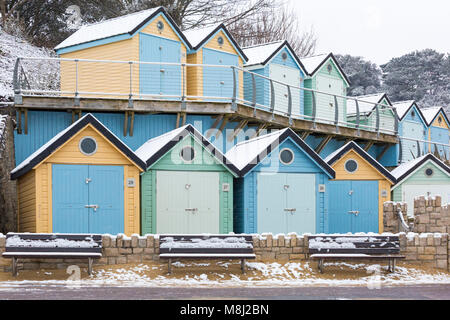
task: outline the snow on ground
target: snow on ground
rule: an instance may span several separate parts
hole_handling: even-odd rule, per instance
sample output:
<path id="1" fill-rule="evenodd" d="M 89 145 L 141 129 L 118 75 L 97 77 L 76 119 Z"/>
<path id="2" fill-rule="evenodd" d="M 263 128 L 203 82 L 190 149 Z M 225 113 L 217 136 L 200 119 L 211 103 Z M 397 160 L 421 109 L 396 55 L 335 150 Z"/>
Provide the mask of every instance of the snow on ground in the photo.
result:
<path id="1" fill-rule="evenodd" d="M 92 276 L 83 276 L 82 281 L 65 281 L 70 276 L 63 270 L 51 270 L 36 272 L 39 276 L 30 276 L 30 271 L 21 271 L 18 280 L 8 281 L 0 280 L 0 290 L 6 290 L 10 288 L 18 288 L 23 285 L 44 286 L 56 286 L 60 285 L 73 286 L 108 286 L 131 287 L 165 287 L 169 286 L 182 287 L 218 287 L 268 287 L 287 286 L 291 287 L 302 286 L 364 286 L 379 288 L 384 286 L 407 285 L 436 284 L 450 284 L 450 274 L 444 271 L 440 272 L 431 269 L 403 264 L 396 267 L 396 273 L 387 273 L 385 265 L 381 266 L 376 264 L 352 264 L 343 262 L 325 263 L 325 274 L 319 274 L 315 265 L 308 262 L 287 262 L 283 264 L 276 262 L 247 262 L 247 272 L 243 275 L 240 270 L 238 261 L 221 261 L 217 262 L 173 262 L 173 275 L 167 275 L 167 264 L 156 262 L 145 264 L 140 264 L 104 267 L 96 267 Z"/>
<path id="2" fill-rule="evenodd" d="M 8 34 L 0 29 L 0 97 L 9 97 L 13 96 L 13 72 L 17 57 L 43 57 L 56 56 L 53 52 L 47 49 L 33 46 L 25 40 Z"/>

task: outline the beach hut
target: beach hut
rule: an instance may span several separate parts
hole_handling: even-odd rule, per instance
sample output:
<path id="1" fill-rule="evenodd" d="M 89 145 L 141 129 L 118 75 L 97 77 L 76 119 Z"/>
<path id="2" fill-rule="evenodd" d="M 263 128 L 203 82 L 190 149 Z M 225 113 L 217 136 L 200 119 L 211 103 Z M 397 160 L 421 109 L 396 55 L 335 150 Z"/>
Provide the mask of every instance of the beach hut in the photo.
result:
<path id="1" fill-rule="evenodd" d="M 388 97 L 385 93 L 379 93 L 375 94 L 352 97 L 358 100 L 358 104 L 360 116 L 359 123 L 361 129 L 374 131 L 377 130 L 377 113 L 376 106 L 378 103 L 378 116 L 379 114 L 378 131 L 392 135 L 396 134 L 397 129 L 396 126 L 396 121 L 397 115 Z M 355 100 L 349 99 L 347 102 L 347 121 L 351 123 L 356 123 L 357 113 L 357 106 Z"/>
<path id="2" fill-rule="evenodd" d="M 347 96 L 347 89 L 351 84 L 345 73 L 332 53 L 309 57 L 299 58 L 309 76 L 305 79 L 304 86 L 306 88 L 311 89 L 330 94 L 330 95 L 315 93 L 315 105 L 312 93 L 307 91 L 305 93 L 304 113 L 307 120 L 317 119 L 315 121 L 334 124 L 336 120 L 336 106 L 338 109 L 338 122 L 343 123 L 347 121 L 346 117 L 347 111 L 346 103 L 345 99 L 337 97 L 336 100 L 333 95 L 343 96 Z"/>
<path id="3" fill-rule="evenodd" d="M 234 166 L 227 162 L 223 154 L 217 149 L 191 125 L 186 125 L 148 141 L 135 152 L 146 164 L 146 172 L 141 176 L 142 226 L 142 234 L 153 233 L 186 233 L 190 234 L 207 233 L 227 233 L 233 231 L 233 179 L 239 174 Z"/>
<path id="4" fill-rule="evenodd" d="M 233 66 L 242 68 L 245 61 L 247 61 L 247 57 L 227 29 L 223 23 L 219 25 L 203 28 L 188 30 L 184 32 L 192 47 L 188 53 L 187 62 L 191 64 L 203 65 L 211 65 L 210 67 L 196 66 L 191 66 L 187 68 L 187 76 L 188 82 L 187 93 L 190 98 L 195 99 L 205 97 L 204 100 L 221 101 L 225 101 L 221 98 L 228 98 L 228 100 L 233 97 L 234 89 L 236 89 L 236 98 L 243 98 L 243 73 L 233 69 L 219 66 Z M 234 79 L 236 79 L 236 87 L 234 87 Z"/>
<path id="5" fill-rule="evenodd" d="M 139 176 L 145 169 L 145 163 L 137 157 L 134 153 L 91 114 L 87 114 L 54 137 L 26 159 L 11 172 L 11 179 L 18 181 L 18 232 L 55 233 L 108 233 L 112 234 L 123 233 L 129 235 L 140 232 L 140 210 L 139 197 L 140 191 Z"/>
<path id="6" fill-rule="evenodd" d="M 428 152 L 434 153 L 438 153 L 441 158 L 450 159 L 450 149 L 448 146 L 450 140 L 450 122 L 443 107 L 433 107 L 431 108 L 421 108 L 423 114 L 426 119 L 428 126 L 428 139 L 426 140 L 430 141 L 428 148 Z M 445 144 L 446 146 L 439 144 Z"/>
<path id="7" fill-rule="evenodd" d="M 414 198 L 420 196 L 432 196 L 441 195 L 443 203 L 450 203 L 450 168 L 432 154 L 427 154 L 413 160 L 402 164 L 392 171 L 392 175 L 396 178 L 397 182 L 392 189 L 392 197 L 393 201 L 402 202 L 406 202 L 409 217 L 414 215 Z"/>
<path id="8" fill-rule="evenodd" d="M 400 141 L 398 145 L 398 163 L 404 163 L 419 157 L 428 152 L 426 145 L 423 141 L 427 140 L 428 125 L 420 109 L 414 100 L 410 100 L 408 101 L 396 102 L 392 104 L 397 113 L 399 121 L 399 128 L 398 130 Z"/>
<path id="9" fill-rule="evenodd" d="M 270 232 L 274 234 L 294 232 L 301 234 L 305 233 L 326 232 L 325 221 L 325 214 L 328 209 L 328 180 L 335 177 L 335 171 L 325 162 L 289 128 L 239 143 L 227 152 L 226 156 L 240 171 L 240 178 L 235 180 L 234 203 L 235 219 L 235 232 L 244 233 L 257 233 Z"/>
<path id="10" fill-rule="evenodd" d="M 395 182 L 395 178 L 377 161 L 359 146 L 355 142 L 351 141 L 324 159 L 336 171 L 336 176 L 334 180 L 329 182 L 328 191 L 329 197 L 328 230 L 330 233 L 365 232 L 383 233 L 383 203 L 390 200 L 390 191 L 391 187 Z"/>
<path id="11" fill-rule="evenodd" d="M 249 59 L 244 67 L 247 70 L 259 75 L 290 85 L 291 103 L 291 108 L 289 111 L 289 92 L 287 87 L 276 82 L 271 83 L 267 80 L 254 75 L 255 91 L 253 89 L 253 78 L 251 74 L 245 72 L 244 79 L 244 97 L 247 102 L 252 102 L 255 95 L 257 107 L 263 107 L 267 110 L 273 106 L 274 111 L 287 115 L 294 114 L 299 115 L 303 115 L 304 111 L 304 106 L 303 102 L 304 92 L 298 88 L 304 86 L 304 81 L 306 74 L 305 70 L 290 44 L 286 41 L 279 41 L 275 42 L 256 45 L 242 49 Z"/>
<path id="12" fill-rule="evenodd" d="M 85 93 L 120 93 L 126 100 L 131 92 L 135 95 L 146 98 L 152 96 L 171 98 L 181 98 L 184 86 L 181 65 L 168 65 L 163 63 L 185 63 L 187 52 L 191 48 L 189 43 L 179 28 L 163 7 L 145 10 L 96 23 L 83 26 L 54 48 L 60 58 L 81 59 L 78 63 L 71 61 L 61 61 L 61 91 L 76 92 L 83 96 L 93 96 Z M 162 63 L 160 64 L 135 64 L 104 62 L 80 61 L 83 59 L 144 62 Z M 78 82 L 74 79 L 78 75 Z"/>

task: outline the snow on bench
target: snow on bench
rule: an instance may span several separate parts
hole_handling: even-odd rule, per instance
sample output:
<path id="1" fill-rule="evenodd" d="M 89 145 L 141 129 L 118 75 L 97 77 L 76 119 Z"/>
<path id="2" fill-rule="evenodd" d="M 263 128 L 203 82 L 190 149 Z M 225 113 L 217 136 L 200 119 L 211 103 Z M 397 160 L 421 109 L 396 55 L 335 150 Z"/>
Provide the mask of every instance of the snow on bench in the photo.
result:
<path id="1" fill-rule="evenodd" d="M 172 259 L 213 259 L 217 258 L 236 259 L 241 259 L 241 268 L 244 273 L 245 269 L 245 259 L 255 259 L 256 257 L 253 251 L 253 240 L 251 235 L 213 235 L 205 234 L 203 235 L 160 235 L 160 253 L 159 257 L 162 259 L 168 259 L 168 270 L 171 274 L 171 267 Z"/>

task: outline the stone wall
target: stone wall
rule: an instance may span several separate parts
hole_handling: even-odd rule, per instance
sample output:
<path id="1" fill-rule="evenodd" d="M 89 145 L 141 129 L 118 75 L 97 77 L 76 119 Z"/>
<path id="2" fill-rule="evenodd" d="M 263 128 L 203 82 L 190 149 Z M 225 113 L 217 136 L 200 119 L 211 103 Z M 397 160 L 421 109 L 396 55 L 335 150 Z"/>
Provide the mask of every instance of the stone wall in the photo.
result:
<path id="1" fill-rule="evenodd" d="M 407 216 L 407 204 L 405 203 L 385 202 L 383 206 L 383 215 L 384 227 L 383 232 L 397 233 L 405 230 L 401 226 L 400 220 L 398 216 L 398 211 L 401 210 L 404 219 L 406 223 L 408 223 Z"/>
<path id="2" fill-rule="evenodd" d="M 10 181 L 10 172 L 15 167 L 14 148 L 14 124 L 11 116 L 8 115 L 5 117 L 0 116 L 0 121 L 4 122 L 5 127 L 2 135 L 0 135 L 0 232 L 5 233 L 13 231 L 16 231 L 17 222 L 16 218 L 17 202 L 17 196 L 16 181 Z M 4 114 L 8 114 L 7 108 L 3 108 L 2 113 Z"/>
<path id="3" fill-rule="evenodd" d="M 420 233 L 426 232 L 430 233 L 450 233 L 450 210 L 449 205 L 442 206 L 442 200 L 440 196 L 432 197 L 426 197 L 422 196 L 415 199 L 414 204 L 414 231 Z"/>
<path id="4" fill-rule="evenodd" d="M 142 263 L 159 260 L 159 237 L 154 235 L 126 237 L 122 235 L 115 236 L 106 235 L 102 236 L 103 247 L 103 257 L 95 261 L 94 265 L 111 265 L 131 263 Z M 450 250 L 448 234 L 433 234 L 399 233 L 401 253 L 406 256 L 406 262 L 425 265 L 435 268 L 450 270 Z M 294 234 L 274 236 L 270 234 L 253 235 L 254 250 L 258 261 L 275 261 L 280 262 L 308 260 L 308 235 L 301 236 Z M 75 264 L 85 267 L 87 266 L 87 260 L 69 259 L 28 259 L 19 261 L 19 268 L 24 270 L 66 268 L 70 265 Z M 0 257 L 0 271 L 11 272 L 11 260 Z M 0 253 L 5 251 L 5 236 L 0 234 Z"/>

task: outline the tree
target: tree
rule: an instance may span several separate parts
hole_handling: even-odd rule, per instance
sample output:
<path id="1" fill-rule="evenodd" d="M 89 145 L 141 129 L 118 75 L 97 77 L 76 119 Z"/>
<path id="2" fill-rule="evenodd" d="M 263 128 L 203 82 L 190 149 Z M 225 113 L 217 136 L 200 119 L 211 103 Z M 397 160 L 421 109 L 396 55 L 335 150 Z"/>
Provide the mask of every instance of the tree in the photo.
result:
<path id="1" fill-rule="evenodd" d="M 431 49 L 427 49 L 420 51 L 416 51 L 391 60 L 386 64 L 381 66 L 383 73 L 383 87 L 390 96 L 393 101 L 407 100 L 412 99 L 418 101 L 420 105 L 425 106 L 443 105 L 447 107 L 450 103 L 450 65 L 449 56 Z"/>
<path id="2" fill-rule="evenodd" d="M 378 65 L 364 59 L 363 57 L 347 55 L 335 55 L 338 61 L 347 75 L 351 83 L 351 85 L 347 92 L 351 96 L 356 96 L 376 93 L 381 91 L 381 87 L 382 71 Z"/>
<path id="3" fill-rule="evenodd" d="M 287 40 L 300 58 L 314 54 L 317 41 L 316 37 L 312 29 L 305 31 L 300 30 L 299 21 L 298 16 L 293 12 L 291 8 L 286 6 L 278 6 L 262 10 L 245 19 L 236 20 L 228 26 L 235 39 L 244 47 L 253 45 L 281 40 Z"/>

